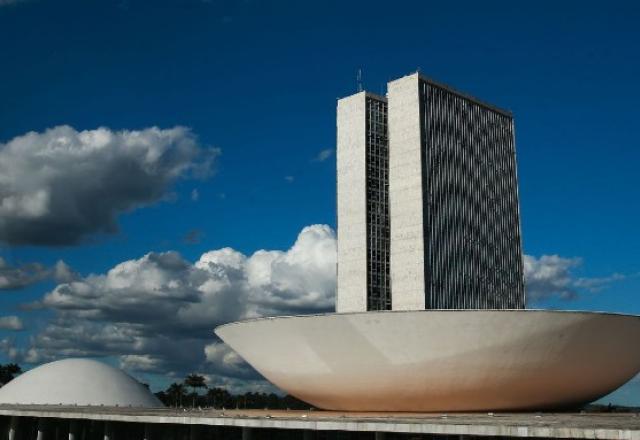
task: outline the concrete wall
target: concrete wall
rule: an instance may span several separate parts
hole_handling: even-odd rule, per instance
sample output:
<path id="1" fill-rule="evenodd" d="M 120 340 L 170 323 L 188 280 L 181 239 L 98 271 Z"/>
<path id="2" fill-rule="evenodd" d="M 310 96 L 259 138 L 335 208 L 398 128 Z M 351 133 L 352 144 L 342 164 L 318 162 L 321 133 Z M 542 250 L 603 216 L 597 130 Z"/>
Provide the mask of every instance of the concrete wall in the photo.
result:
<path id="1" fill-rule="evenodd" d="M 338 230 L 338 256 L 336 312 L 367 311 L 367 245 L 366 220 L 366 93 L 362 92 L 337 101 L 337 202 Z"/>
<path id="2" fill-rule="evenodd" d="M 562 413 L 558 414 L 542 413 L 489 414 L 485 413 L 465 414 L 397 414 L 330 413 L 319 411 L 304 411 L 244 410 L 223 412 L 171 410 L 144 415 L 132 413 L 120 407 L 118 415 L 97 407 L 92 411 L 85 408 L 72 412 L 67 408 L 54 408 L 45 409 L 0 409 L 0 429 L 9 440 L 67 440 L 73 424 L 77 427 L 73 438 L 87 440 L 289 440 L 431 440 L 513 438 L 564 438 L 630 440 L 640 440 L 640 417 L 635 413 Z M 47 422 L 42 432 L 40 423 L 45 417 Z M 12 418 L 4 414 L 18 414 Z"/>
<path id="3" fill-rule="evenodd" d="M 420 121 L 419 82 L 418 73 L 388 83 L 389 151 L 389 188 L 391 241 L 390 250 L 391 284 L 393 293 L 392 298 L 392 310 L 420 310 L 425 308 L 425 290 L 424 267 L 425 262 L 423 217 L 422 168 L 422 151 Z"/>

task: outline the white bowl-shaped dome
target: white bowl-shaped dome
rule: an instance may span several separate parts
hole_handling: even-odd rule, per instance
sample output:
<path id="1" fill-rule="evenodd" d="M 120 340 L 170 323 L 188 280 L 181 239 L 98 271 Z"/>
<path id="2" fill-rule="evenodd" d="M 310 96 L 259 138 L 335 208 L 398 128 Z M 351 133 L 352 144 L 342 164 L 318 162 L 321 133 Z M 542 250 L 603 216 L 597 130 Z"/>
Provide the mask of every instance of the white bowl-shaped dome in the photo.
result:
<path id="1" fill-rule="evenodd" d="M 457 411 L 524 410 L 564 407 L 590 402 L 616 389 L 640 371 L 640 317 L 600 313 L 517 310 L 491 311 L 471 310 L 373 312 L 259 319 L 229 324 L 217 328 L 216 333 L 258 371 L 283 390 L 322 409 L 361 411 Z"/>
<path id="2" fill-rule="evenodd" d="M 146 387 L 121 370 L 97 361 L 86 359 L 64 359 L 39 366 L 26 372 L 0 388 L 0 404 L 43 405 L 116 406 L 146 407 L 149 408 L 164 406 Z"/>

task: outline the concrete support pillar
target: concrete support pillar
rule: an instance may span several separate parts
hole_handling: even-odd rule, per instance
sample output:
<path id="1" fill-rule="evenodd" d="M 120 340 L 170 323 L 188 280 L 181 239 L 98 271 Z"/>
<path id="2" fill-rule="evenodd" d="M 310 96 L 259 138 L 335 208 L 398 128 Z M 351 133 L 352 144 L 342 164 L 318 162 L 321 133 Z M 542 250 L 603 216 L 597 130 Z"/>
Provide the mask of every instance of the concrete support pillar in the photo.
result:
<path id="1" fill-rule="evenodd" d="M 46 419 L 42 418 L 39 418 L 37 424 L 37 429 L 36 440 L 45 440 Z"/>
<path id="2" fill-rule="evenodd" d="M 68 440 L 82 440 L 80 439 L 79 430 L 79 424 L 78 420 L 69 420 L 69 425 Z"/>
<path id="3" fill-rule="evenodd" d="M 314 440 L 315 438 L 315 431 L 311 430 L 304 430 L 303 433 L 303 440 Z"/>
<path id="4" fill-rule="evenodd" d="M 385 433 L 383 432 L 375 432 L 375 440 L 385 440 Z"/>
<path id="5" fill-rule="evenodd" d="M 152 425 L 148 423 L 145 423 L 144 428 L 144 439 L 142 440 L 152 440 Z"/>
<path id="6" fill-rule="evenodd" d="M 113 437 L 113 426 L 112 422 L 106 421 L 105 420 L 103 427 L 103 440 L 114 440 Z"/>
<path id="7" fill-rule="evenodd" d="M 246 427 L 242 427 L 242 440 L 251 440 L 252 436 L 252 428 Z"/>
<path id="8" fill-rule="evenodd" d="M 10 422 L 8 432 L 8 440 L 15 440 L 17 439 L 16 435 L 19 421 L 18 417 L 14 416 L 12 416 L 10 420 Z"/>

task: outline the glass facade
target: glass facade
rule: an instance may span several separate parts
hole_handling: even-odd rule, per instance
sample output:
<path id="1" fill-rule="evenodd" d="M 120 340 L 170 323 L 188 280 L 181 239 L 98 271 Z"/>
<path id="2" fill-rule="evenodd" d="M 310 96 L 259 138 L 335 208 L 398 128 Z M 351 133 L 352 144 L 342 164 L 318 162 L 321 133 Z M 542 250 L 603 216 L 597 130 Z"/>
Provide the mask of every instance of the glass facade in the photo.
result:
<path id="1" fill-rule="evenodd" d="M 511 114 L 497 110 L 443 87 L 421 79 L 419 83 L 423 154 L 423 193 L 425 256 L 425 305 L 427 309 L 511 309 L 524 308 L 525 304 L 513 122 Z"/>
<path id="2" fill-rule="evenodd" d="M 366 227 L 367 237 L 367 310 L 391 310 L 391 305 L 390 266 L 389 268 L 390 246 L 388 191 L 388 151 L 387 102 L 367 95 L 366 102 L 366 207 L 367 223 Z"/>

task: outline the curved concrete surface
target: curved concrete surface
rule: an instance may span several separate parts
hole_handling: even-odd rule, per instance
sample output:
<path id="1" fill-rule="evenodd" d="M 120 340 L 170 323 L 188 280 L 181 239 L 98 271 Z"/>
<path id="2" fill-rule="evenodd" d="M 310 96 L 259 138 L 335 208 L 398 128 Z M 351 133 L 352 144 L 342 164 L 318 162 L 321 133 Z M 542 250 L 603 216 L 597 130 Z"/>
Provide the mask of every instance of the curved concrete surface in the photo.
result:
<path id="1" fill-rule="evenodd" d="M 533 410 L 571 406 L 589 402 L 607 394 L 631 379 L 640 369 L 640 317 L 602 313 L 523 310 L 486 311 L 474 310 L 430 310 L 352 313 L 256 319 L 219 326 L 215 332 L 259 372 L 284 391 L 323 409 L 358 411 L 450 411 Z"/>
<path id="2" fill-rule="evenodd" d="M 85 405 L 124 406 L 154 408 L 164 406 L 148 389 L 130 376 L 118 369 L 97 361 L 86 359 L 64 359 L 39 366 L 24 373 L 0 388 L 0 404 L 12 404 L 27 405 L 31 404 L 46 405 Z"/>

